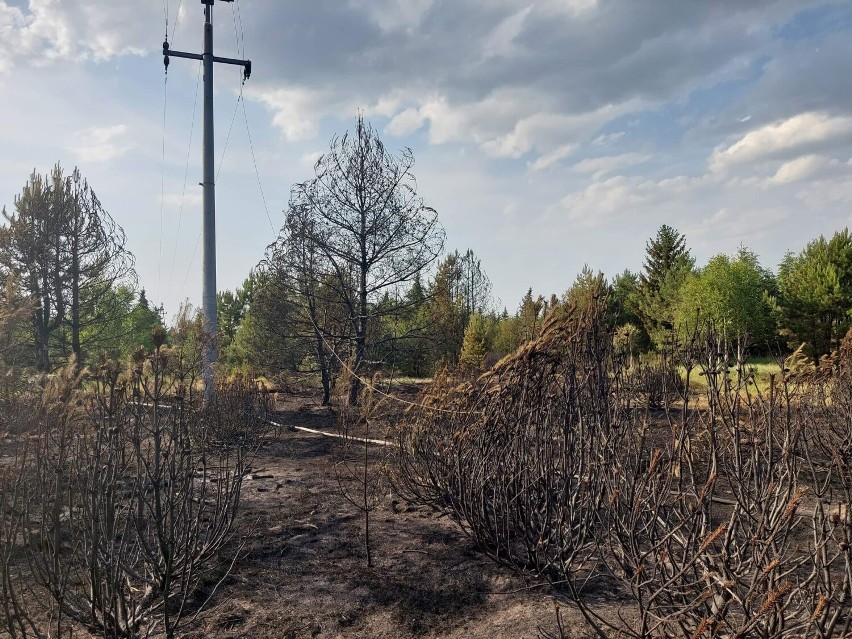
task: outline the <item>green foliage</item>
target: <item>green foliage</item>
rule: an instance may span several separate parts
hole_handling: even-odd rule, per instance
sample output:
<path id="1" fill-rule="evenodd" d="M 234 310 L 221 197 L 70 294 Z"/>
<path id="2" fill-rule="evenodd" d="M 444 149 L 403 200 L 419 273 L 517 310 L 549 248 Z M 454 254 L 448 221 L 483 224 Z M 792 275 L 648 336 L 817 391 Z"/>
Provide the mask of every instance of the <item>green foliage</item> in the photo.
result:
<path id="1" fill-rule="evenodd" d="M 33 172 L 14 204 L 14 211 L 10 213 L 3 209 L 5 223 L 0 229 L 0 274 L 3 278 L 14 277 L 20 283 L 21 291 L 37 305 L 37 311 L 31 314 L 31 336 L 37 369 L 49 373 L 57 364 L 74 358 L 81 366 L 90 354 L 103 348 L 116 338 L 115 328 L 126 309 L 116 295 L 116 288 L 134 286 L 136 281 L 132 255 L 124 248 L 125 234 L 104 209 L 94 192 L 76 169 L 67 177 L 57 164 L 49 175 L 42 176 Z"/>
<path id="2" fill-rule="evenodd" d="M 463 369 L 473 372 L 481 370 L 485 365 L 487 356 L 492 347 L 494 339 L 494 323 L 479 313 L 475 313 L 471 316 L 466 329 L 459 359 L 459 363 Z"/>
<path id="3" fill-rule="evenodd" d="M 233 369 L 248 369 L 257 371 L 273 378 L 283 373 L 296 371 L 310 351 L 310 341 L 298 339 L 298 331 L 304 326 L 299 307 L 292 300 L 283 282 L 270 278 L 253 291 L 251 304 L 247 307 L 226 353 L 226 363 Z"/>
<path id="4" fill-rule="evenodd" d="M 565 295 L 565 301 L 567 305 L 572 307 L 579 311 L 585 311 L 591 308 L 597 304 L 598 298 L 602 295 L 607 295 L 609 291 L 609 285 L 601 272 L 595 273 L 587 264 L 583 268 L 577 276 L 573 284 Z"/>
<path id="5" fill-rule="evenodd" d="M 774 279 L 771 273 L 761 267 L 755 254 L 742 248 L 736 257 L 732 258 L 722 254 L 713 257 L 704 268 L 687 276 L 683 284 L 675 312 L 676 327 L 682 333 L 688 333 L 706 322 L 713 322 L 726 350 L 749 343 L 764 348 L 774 336 L 775 327 L 771 312 L 770 296 L 774 289 Z"/>
<path id="6" fill-rule="evenodd" d="M 446 256 L 439 264 L 429 290 L 427 309 L 428 336 L 431 343 L 431 358 L 433 363 L 457 364 L 462 347 L 466 328 L 472 316 L 477 313 L 485 315 L 491 303 L 491 283 L 481 267 L 481 262 L 469 248 L 463 255 L 455 251 Z"/>
<path id="7" fill-rule="evenodd" d="M 658 285 L 658 289 L 644 288 L 639 299 L 639 306 L 645 330 L 655 347 L 659 349 L 664 348 L 671 335 L 680 298 L 682 286 L 692 274 L 692 262 L 683 262 L 668 272 Z"/>
<path id="8" fill-rule="evenodd" d="M 232 367 L 242 361 L 242 353 L 235 343 L 236 336 L 249 311 L 254 296 L 258 289 L 262 287 L 264 280 L 257 271 L 252 270 L 242 285 L 233 291 L 225 290 L 217 294 L 217 308 L 219 335 L 220 358 L 227 366 Z"/>
<path id="9" fill-rule="evenodd" d="M 496 319 L 494 332 L 493 347 L 493 352 L 496 358 L 501 358 L 515 351 L 520 345 L 520 322 L 519 318 L 515 316 L 511 316 L 504 310 L 503 314 Z"/>
<path id="10" fill-rule="evenodd" d="M 36 304 L 22 296 L 17 281 L 11 276 L 0 291 L 0 429 L 7 431 L 14 427 L 6 418 L 15 412 L 9 410 L 28 388 L 27 379 L 31 371 L 30 366 L 32 361 L 29 334 L 30 317 Z"/>
<path id="11" fill-rule="evenodd" d="M 614 318 L 614 324 L 618 327 L 630 325 L 631 341 L 636 352 L 646 351 L 651 345 L 650 338 L 644 328 L 640 306 L 642 295 L 642 289 L 640 277 L 627 268 L 621 273 L 615 276 L 610 287 L 610 311 Z"/>
<path id="12" fill-rule="evenodd" d="M 680 289 L 694 268 L 694 261 L 686 247 L 685 237 L 671 227 L 663 224 L 655 237 L 647 242 L 644 272 L 640 275 L 641 289 L 638 300 L 638 307 L 645 330 L 656 347 L 661 349 L 669 337 L 674 324 L 676 309 L 679 303 Z"/>
<path id="13" fill-rule="evenodd" d="M 461 276 L 458 252 L 453 252 L 440 262 L 430 288 L 428 311 L 430 336 L 432 341 L 432 362 L 456 363 L 461 349 L 468 317 L 459 290 Z"/>
<path id="14" fill-rule="evenodd" d="M 646 242 L 646 258 L 643 266 L 645 271 L 640 275 L 642 287 L 647 290 L 657 291 L 663 286 L 666 279 L 672 271 L 681 270 L 687 263 L 692 266 L 693 261 L 687 248 L 685 236 L 681 234 L 675 229 L 664 224 L 658 231 L 656 237 Z"/>
<path id="15" fill-rule="evenodd" d="M 852 240 L 848 228 L 838 232 L 829 240 L 822 236 L 808 244 L 799 255 L 787 254 L 779 267 L 778 283 L 780 302 L 778 309 L 778 319 L 782 335 L 786 337 L 792 349 L 805 342 L 809 355 L 818 358 L 835 348 L 852 324 Z"/>
<path id="16" fill-rule="evenodd" d="M 640 351 L 642 330 L 634 324 L 629 322 L 620 325 L 615 328 L 613 343 L 616 352 L 626 356 L 629 368 L 633 368 L 634 362 L 634 358 Z"/>
<path id="17" fill-rule="evenodd" d="M 517 342 L 515 348 L 526 342 L 530 341 L 538 337 L 540 329 L 548 308 L 548 304 L 544 297 L 540 295 L 534 299 L 531 287 L 523 298 L 517 316 Z"/>

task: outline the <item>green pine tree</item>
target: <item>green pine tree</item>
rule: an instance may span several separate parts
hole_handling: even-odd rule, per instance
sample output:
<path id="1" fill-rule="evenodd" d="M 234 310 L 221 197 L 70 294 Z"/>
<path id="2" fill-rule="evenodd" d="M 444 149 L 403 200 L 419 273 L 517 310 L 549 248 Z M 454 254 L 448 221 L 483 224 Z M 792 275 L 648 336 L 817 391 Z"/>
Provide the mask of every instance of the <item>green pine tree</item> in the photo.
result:
<path id="1" fill-rule="evenodd" d="M 847 228 L 835 234 L 830 241 L 822 236 L 811 242 L 798 255 L 788 254 L 780 264 L 778 282 L 780 298 L 778 317 L 782 335 L 786 337 L 790 346 L 795 349 L 802 343 L 806 343 L 809 354 L 817 358 L 835 349 L 852 324 L 852 238 Z"/>
<path id="2" fill-rule="evenodd" d="M 487 319 L 477 312 L 471 316 L 466 328 L 459 360 L 460 365 L 466 370 L 473 372 L 481 370 L 484 366 L 487 355 L 490 349 L 491 333 Z"/>

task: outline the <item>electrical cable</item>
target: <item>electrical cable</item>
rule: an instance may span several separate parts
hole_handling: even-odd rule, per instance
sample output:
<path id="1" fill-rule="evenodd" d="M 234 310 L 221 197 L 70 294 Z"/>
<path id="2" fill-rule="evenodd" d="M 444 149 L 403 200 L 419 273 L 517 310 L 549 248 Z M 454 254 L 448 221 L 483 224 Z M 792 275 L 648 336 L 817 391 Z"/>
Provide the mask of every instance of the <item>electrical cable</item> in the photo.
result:
<path id="1" fill-rule="evenodd" d="M 240 42 L 237 27 L 237 21 L 235 9 L 234 7 L 235 3 L 231 3 L 232 11 L 232 16 L 234 29 L 235 41 L 235 53 L 236 57 L 241 57 Z"/>
<path id="2" fill-rule="evenodd" d="M 195 260 L 202 235 L 202 229 L 200 229 L 198 234 L 189 265 L 178 295 L 178 298 L 181 298 L 185 289 L 187 283 Z"/>
<path id="3" fill-rule="evenodd" d="M 173 41 L 174 37 L 178 24 L 180 17 L 180 13 L 182 2 L 182 0 L 179 0 L 177 10 L 176 17 L 175 21 L 173 25 L 172 35 L 172 39 Z"/>
<path id="4" fill-rule="evenodd" d="M 237 96 L 237 100 L 228 131 L 216 175 L 216 182 L 218 183 L 219 176 L 221 171 L 232 132 L 240 102 L 242 98 L 241 94 Z"/>
<path id="5" fill-rule="evenodd" d="M 240 101 L 242 104 L 247 134 L 258 185 L 269 224 L 273 234 L 277 234 L 271 218 L 268 205 L 262 185 L 255 153 L 247 115 L 247 111 L 245 105 L 245 101 L 242 97 L 242 85 L 240 91 Z"/>
<path id="6" fill-rule="evenodd" d="M 162 147 L 161 170 L 161 196 L 159 242 L 158 276 L 157 281 L 157 296 L 161 297 L 162 261 L 164 233 L 165 186 L 166 142 L 168 91 L 168 67 L 166 66 L 164 77 L 164 88 L 162 128 Z M 165 33 L 168 37 L 168 0 L 164 0 Z"/>
<path id="7" fill-rule="evenodd" d="M 238 103 L 242 103 L 247 135 L 250 147 L 257 182 L 265 210 L 267 219 L 273 234 L 277 234 L 276 230 L 271 218 L 268 205 L 260 176 L 247 115 L 243 93 L 244 79 L 240 87 L 240 93 L 238 99 Z M 245 40 L 239 5 L 239 0 L 235 0 L 232 4 L 232 15 L 237 49 L 238 55 L 245 59 Z M 239 24 L 240 36 L 237 35 L 238 20 Z"/>
<path id="8" fill-rule="evenodd" d="M 188 178 L 188 171 L 193 140 L 197 109 L 199 88 L 202 66 L 200 62 L 198 67 L 194 103 L 192 113 L 192 117 L 190 133 L 186 157 L 184 177 L 178 220 L 177 231 L 175 236 L 175 240 L 172 263 L 167 291 L 171 291 L 176 262 L 176 257 L 178 249 L 180 232 L 182 225 L 182 218 L 185 202 L 185 197 Z"/>
<path id="9" fill-rule="evenodd" d="M 239 0 L 236 0 L 233 5 L 236 5 L 236 13 L 238 18 L 242 44 L 241 57 L 245 60 L 245 40 Z"/>
<path id="10" fill-rule="evenodd" d="M 163 101 L 162 138 L 161 180 L 161 196 L 160 219 L 159 242 L 158 276 L 157 285 L 157 293 L 159 297 L 161 293 L 162 260 L 164 231 L 165 186 L 165 174 L 166 152 L 165 154 L 166 138 L 167 106 L 167 85 L 168 76 L 166 73 L 164 81 L 164 97 Z"/>

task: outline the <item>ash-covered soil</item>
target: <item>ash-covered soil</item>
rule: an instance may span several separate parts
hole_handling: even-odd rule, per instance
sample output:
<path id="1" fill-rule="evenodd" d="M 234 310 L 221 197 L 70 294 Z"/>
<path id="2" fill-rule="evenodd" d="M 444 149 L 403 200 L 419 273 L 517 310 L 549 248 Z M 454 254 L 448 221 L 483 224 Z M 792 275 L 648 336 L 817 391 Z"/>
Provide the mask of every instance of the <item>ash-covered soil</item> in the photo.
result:
<path id="1" fill-rule="evenodd" d="M 412 637 L 485 638 L 536 638 L 540 630 L 556 631 L 555 601 L 543 584 L 529 583 L 485 557 L 453 522 L 438 513 L 408 505 L 387 485 L 380 505 L 370 515 L 373 566 L 368 567 L 364 545 L 364 514 L 343 496 L 343 488 L 356 497 L 362 484 L 337 466 L 345 446 L 341 440 L 285 429 L 263 446 L 252 463 L 252 473 L 244 484 L 239 530 L 235 542 L 242 545 L 242 555 L 228 578 L 198 595 L 202 600 L 213 594 L 202 622 L 189 636 L 196 637 L 299 639 L 305 637 L 407 638 Z M 287 398 L 276 418 L 282 423 L 337 433 L 338 416 L 316 405 L 309 396 Z M 589 637 L 578 611 L 569 606 L 561 607 L 569 637 Z M 370 437 L 385 437 L 381 429 L 372 429 Z M 381 458 L 381 450 L 376 446 L 374 461 Z"/>

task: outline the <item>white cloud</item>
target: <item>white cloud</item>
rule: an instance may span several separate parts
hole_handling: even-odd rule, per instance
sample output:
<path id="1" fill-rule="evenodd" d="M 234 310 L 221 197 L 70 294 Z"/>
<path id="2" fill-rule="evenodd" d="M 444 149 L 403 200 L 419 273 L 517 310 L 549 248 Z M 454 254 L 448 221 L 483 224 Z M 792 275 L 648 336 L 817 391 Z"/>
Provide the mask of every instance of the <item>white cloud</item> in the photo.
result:
<path id="1" fill-rule="evenodd" d="M 783 159 L 826 146 L 842 145 L 852 139 L 852 116 L 831 116 L 824 113 L 806 112 L 762 126 L 747 133 L 736 142 L 728 147 L 716 147 L 709 159 L 709 165 L 712 171 L 723 171 L 737 165 L 752 164 L 775 159 Z"/>
<path id="2" fill-rule="evenodd" d="M 832 160 L 823 156 L 811 154 L 799 157 L 780 166 L 774 175 L 767 181 L 773 185 L 783 185 L 808 179 L 817 175 L 827 167 Z"/>
<path id="3" fill-rule="evenodd" d="M 710 174 L 701 176 L 689 176 L 681 175 L 657 180 L 653 180 L 638 176 L 629 177 L 620 175 L 594 181 L 582 189 L 569 194 L 561 199 L 560 207 L 568 213 L 568 218 L 590 227 L 612 222 L 614 218 L 624 219 L 625 217 L 660 208 L 676 208 L 686 202 L 696 200 L 700 201 L 703 193 L 709 190 L 718 191 L 718 180 Z"/>
<path id="4" fill-rule="evenodd" d="M 381 29 L 388 32 L 398 30 L 410 31 L 416 27 L 424 15 L 433 4 L 433 0 L 348 0 L 351 5 L 367 12 Z"/>
<path id="5" fill-rule="evenodd" d="M 319 151 L 311 152 L 302 155 L 299 161 L 302 166 L 308 169 L 313 169 L 316 163 L 323 154 L 323 153 Z"/>
<path id="6" fill-rule="evenodd" d="M 592 142 L 593 145 L 598 146 L 610 145 L 618 141 L 623 138 L 626 133 L 625 131 L 619 131 L 609 134 L 602 134 L 595 138 Z"/>
<path id="7" fill-rule="evenodd" d="M 202 205 L 203 195 L 200 189 L 194 189 L 183 194 L 181 193 L 166 193 L 162 198 L 162 203 L 169 208 L 185 208 Z"/>
<path id="8" fill-rule="evenodd" d="M 578 146 L 575 144 L 568 144 L 560 147 L 549 153 L 542 155 L 529 165 L 533 171 L 540 171 L 551 167 L 571 155 Z"/>
<path id="9" fill-rule="evenodd" d="M 119 55 L 143 55 L 148 51 L 159 48 L 159 39 L 153 37 L 148 27 L 152 23 L 164 24 L 162 10 L 152 3 L 105 3 L 99 0 L 79 0 L 75 2 L 60 0 L 29 0 L 25 10 L 0 0 L 0 72 L 7 71 L 17 64 L 26 62 L 42 66 L 57 61 L 81 61 L 85 60 L 104 61 Z"/>
<path id="10" fill-rule="evenodd" d="M 322 94 L 318 92 L 300 88 L 260 86 L 246 87 L 245 93 L 246 97 L 259 101 L 273 112 L 272 124 L 278 128 L 287 140 L 294 141 L 309 139 L 316 137 L 320 120 L 328 111 L 323 107 L 329 105 Z"/>
<path id="11" fill-rule="evenodd" d="M 482 59 L 497 57 L 509 58 L 522 53 L 522 48 L 517 44 L 516 40 L 523 30 L 524 23 L 532 10 L 532 6 L 528 6 L 508 17 L 495 27 L 493 31 L 487 36 L 482 46 Z"/>
<path id="12" fill-rule="evenodd" d="M 539 112 L 518 121 L 513 130 L 505 135 L 494 137 L 481 144 L 483 150 L 491 156 L 505 158 L 518 158 L 527 153 L 534 150 L 547 153 L 587 138 L 588 132 L 596 130 L 604 123 L 621 112 L 632 109 L 633 103 L 617 105 L 607 105 L 595 110 L 578 114 L 568 114 L 549 112 Z"/>
<path id="13" fill-rule="evenodd" d="M 578 173 L 588 174 L 592 174 L 595 179 L 621 168 L 633 166 L 647 162 L 652 156 L 645 154 L 632 152 L 613 156 L 607 156 L 585 159 L 572 166 L 572 170 Z"/>
<path id="14" fill-rule="evenodd" d="M 769 204 L 752 208 L 746 212 L 730 204 L 726 204 L 715 210 L 711 209 L 692 220 L 688 220 L 682 229 L 686 236 L 709 249 L 708 253 L 731 252 L 741 244 L 753 249 L 755 243 L 785 227 L 792 216 L 790 210 L 782 205 Z"/>
<path id="15" fill-rule="evenodd" d="M 408 108 L 394 116 L 386 127 L 386 131 L 392 135 L 399 136 L 406 136 L 411 134 L 423 126 L 425 119 L 419 110 L 412 108 Z"/>
<path id="16" fill-rule="evenodd" d="M 128 128 L 126 125 L 121 124 L 113 126 L 89 128 L 74 134 L 69 148 L 77 157 L 80 162 L 87 163 L 101 163 L 110 161 L 127 153 L 133 147 L 127 139 Z"/>

